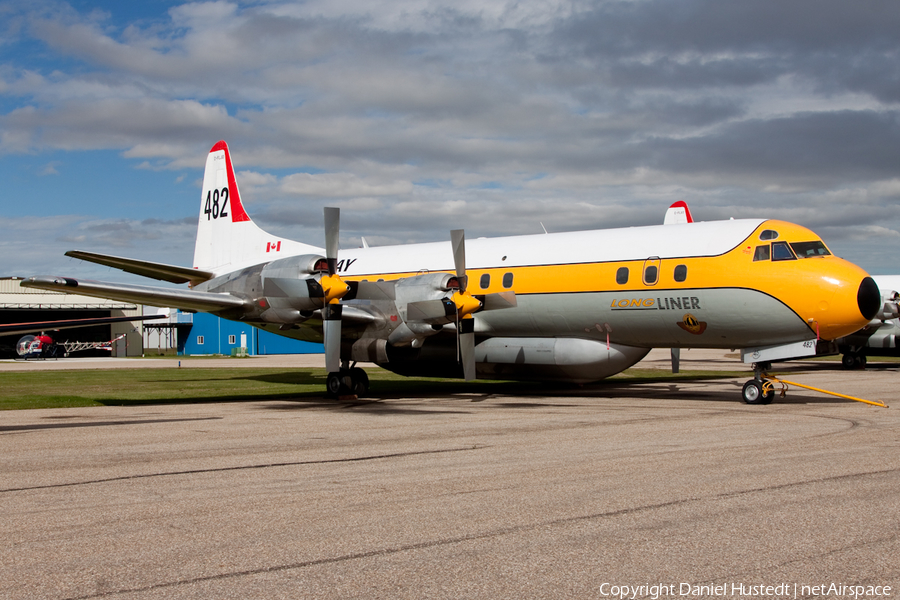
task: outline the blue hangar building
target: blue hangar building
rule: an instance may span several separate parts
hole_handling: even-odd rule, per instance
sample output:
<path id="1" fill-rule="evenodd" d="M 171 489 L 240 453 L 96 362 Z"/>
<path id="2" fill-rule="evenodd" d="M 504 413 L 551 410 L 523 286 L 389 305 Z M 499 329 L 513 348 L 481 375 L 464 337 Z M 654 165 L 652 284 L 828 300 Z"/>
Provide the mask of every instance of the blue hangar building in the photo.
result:
<path id="1" fill-rule="evenodd" d="M 291 354 L 320 354 L 324 352 L 322 344 L 291 339 L 258 329 L 247 324 L 223 319 L 207 313 L 179 313 L 172 316 L 177 318 L 177 350 L 179 355 L 208 355 L 213 354 L 230 355 L 240 353 L 242 348 L 246 348 L 246 353 L 250 355 Z"/>

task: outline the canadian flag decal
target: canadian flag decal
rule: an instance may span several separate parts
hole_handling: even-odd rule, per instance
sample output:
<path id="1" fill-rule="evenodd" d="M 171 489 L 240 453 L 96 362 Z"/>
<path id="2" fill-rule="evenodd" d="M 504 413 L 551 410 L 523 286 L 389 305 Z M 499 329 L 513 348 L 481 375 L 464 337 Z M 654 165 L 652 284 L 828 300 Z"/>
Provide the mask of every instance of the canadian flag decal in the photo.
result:
<path id="1" fill-rule="evenodd" d="M 274 243 L 270 242 L 267 242 L 266 248 L 266 252 L 274 251 L 276 252 L 280 251 L 281 243 L 281 241 L 279 241 Z"/>

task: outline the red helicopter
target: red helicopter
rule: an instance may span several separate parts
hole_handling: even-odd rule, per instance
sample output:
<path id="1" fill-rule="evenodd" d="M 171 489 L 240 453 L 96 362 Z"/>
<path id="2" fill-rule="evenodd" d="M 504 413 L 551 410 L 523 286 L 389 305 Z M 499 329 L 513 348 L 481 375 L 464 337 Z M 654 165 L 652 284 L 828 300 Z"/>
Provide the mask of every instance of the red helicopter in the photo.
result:
<path id="1" fill-rule="evenodd" d="M 32 358 L 41 359 L 66 357 L 70 352 L 92 348 L 111 349 L 112 343 L 122 338 L 124 335 L 106 342 L 66 343 L 58 344 L 45 332 L 53 330 L 66 329 L 128 321 L 159 319 L 161 315 L 144 315 L 142 316 L 106 317 L 10 324 L 0 325 L 0 335 L 12 335 L 22 333 L 29 334 L 20 338 L 16 346 L 16 351 L 19 357 L 27 360 Z M 40 332 L 38 336 L 30 333 L 36 331 Z"/>

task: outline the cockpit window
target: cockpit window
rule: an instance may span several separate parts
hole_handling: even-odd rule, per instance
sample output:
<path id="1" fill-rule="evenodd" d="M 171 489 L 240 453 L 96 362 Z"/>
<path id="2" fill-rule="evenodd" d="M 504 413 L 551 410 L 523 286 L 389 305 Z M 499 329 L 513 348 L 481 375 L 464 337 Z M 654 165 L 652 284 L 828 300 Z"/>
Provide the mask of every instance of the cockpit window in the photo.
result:
<path id="1" fill-rule="evenodd" d="M 786 242 L 772 242 L 772 261 L 796 260 L 796 258 Z"/>
<path id="2" fill-rule="evenodd" d="M 815 241 L 811 242 L 803 242 L 791 243 L 790 245 L 798 258 L 804 258 L 822 256 L 827 256 L 831 254 L 821 241 Z"/>
<path id="3" fill-rule="evenodd" d="M 754 257 L 753 261 L 770 261 L 770 245 L 767 245 L 756 246 Z"/>
<path id="4" fill-rule="evenodd" d="M 764 230 L 760 233 L 759 240 L 772 240 L 777 239 L 779 235 L 777 231 L 771 230 Z"/>

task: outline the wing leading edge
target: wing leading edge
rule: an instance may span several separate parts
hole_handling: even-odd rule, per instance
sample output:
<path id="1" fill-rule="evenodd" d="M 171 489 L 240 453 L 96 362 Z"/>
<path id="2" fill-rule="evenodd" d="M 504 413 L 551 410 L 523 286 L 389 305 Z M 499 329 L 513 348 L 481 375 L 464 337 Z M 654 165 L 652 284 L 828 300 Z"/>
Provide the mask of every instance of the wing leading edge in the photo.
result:
<path id="1" fill-rule="evenodd" d="M 19 286 L 31 288 L 96 297 L 161 307 L 179 308 L 183 310 L 209 312 L 218 314 L 234 310 L 240 310 L 247 306 L 247 301 L 229 294 L 115 283 L 59 277 L 39 277 L 23 279 Z"/>
<path id="2" fill-rule="evenodd" d="M 8 335 L 25 334 L 42 331 L 80 328 L 95 325 L 101 325 L 122 322 L 153 320 L 158 320 L 166 317 L 163 315 L 141 315 L 137 316 L 107 317 L 35 322 L 0 325 L 0 335 Z"/>

